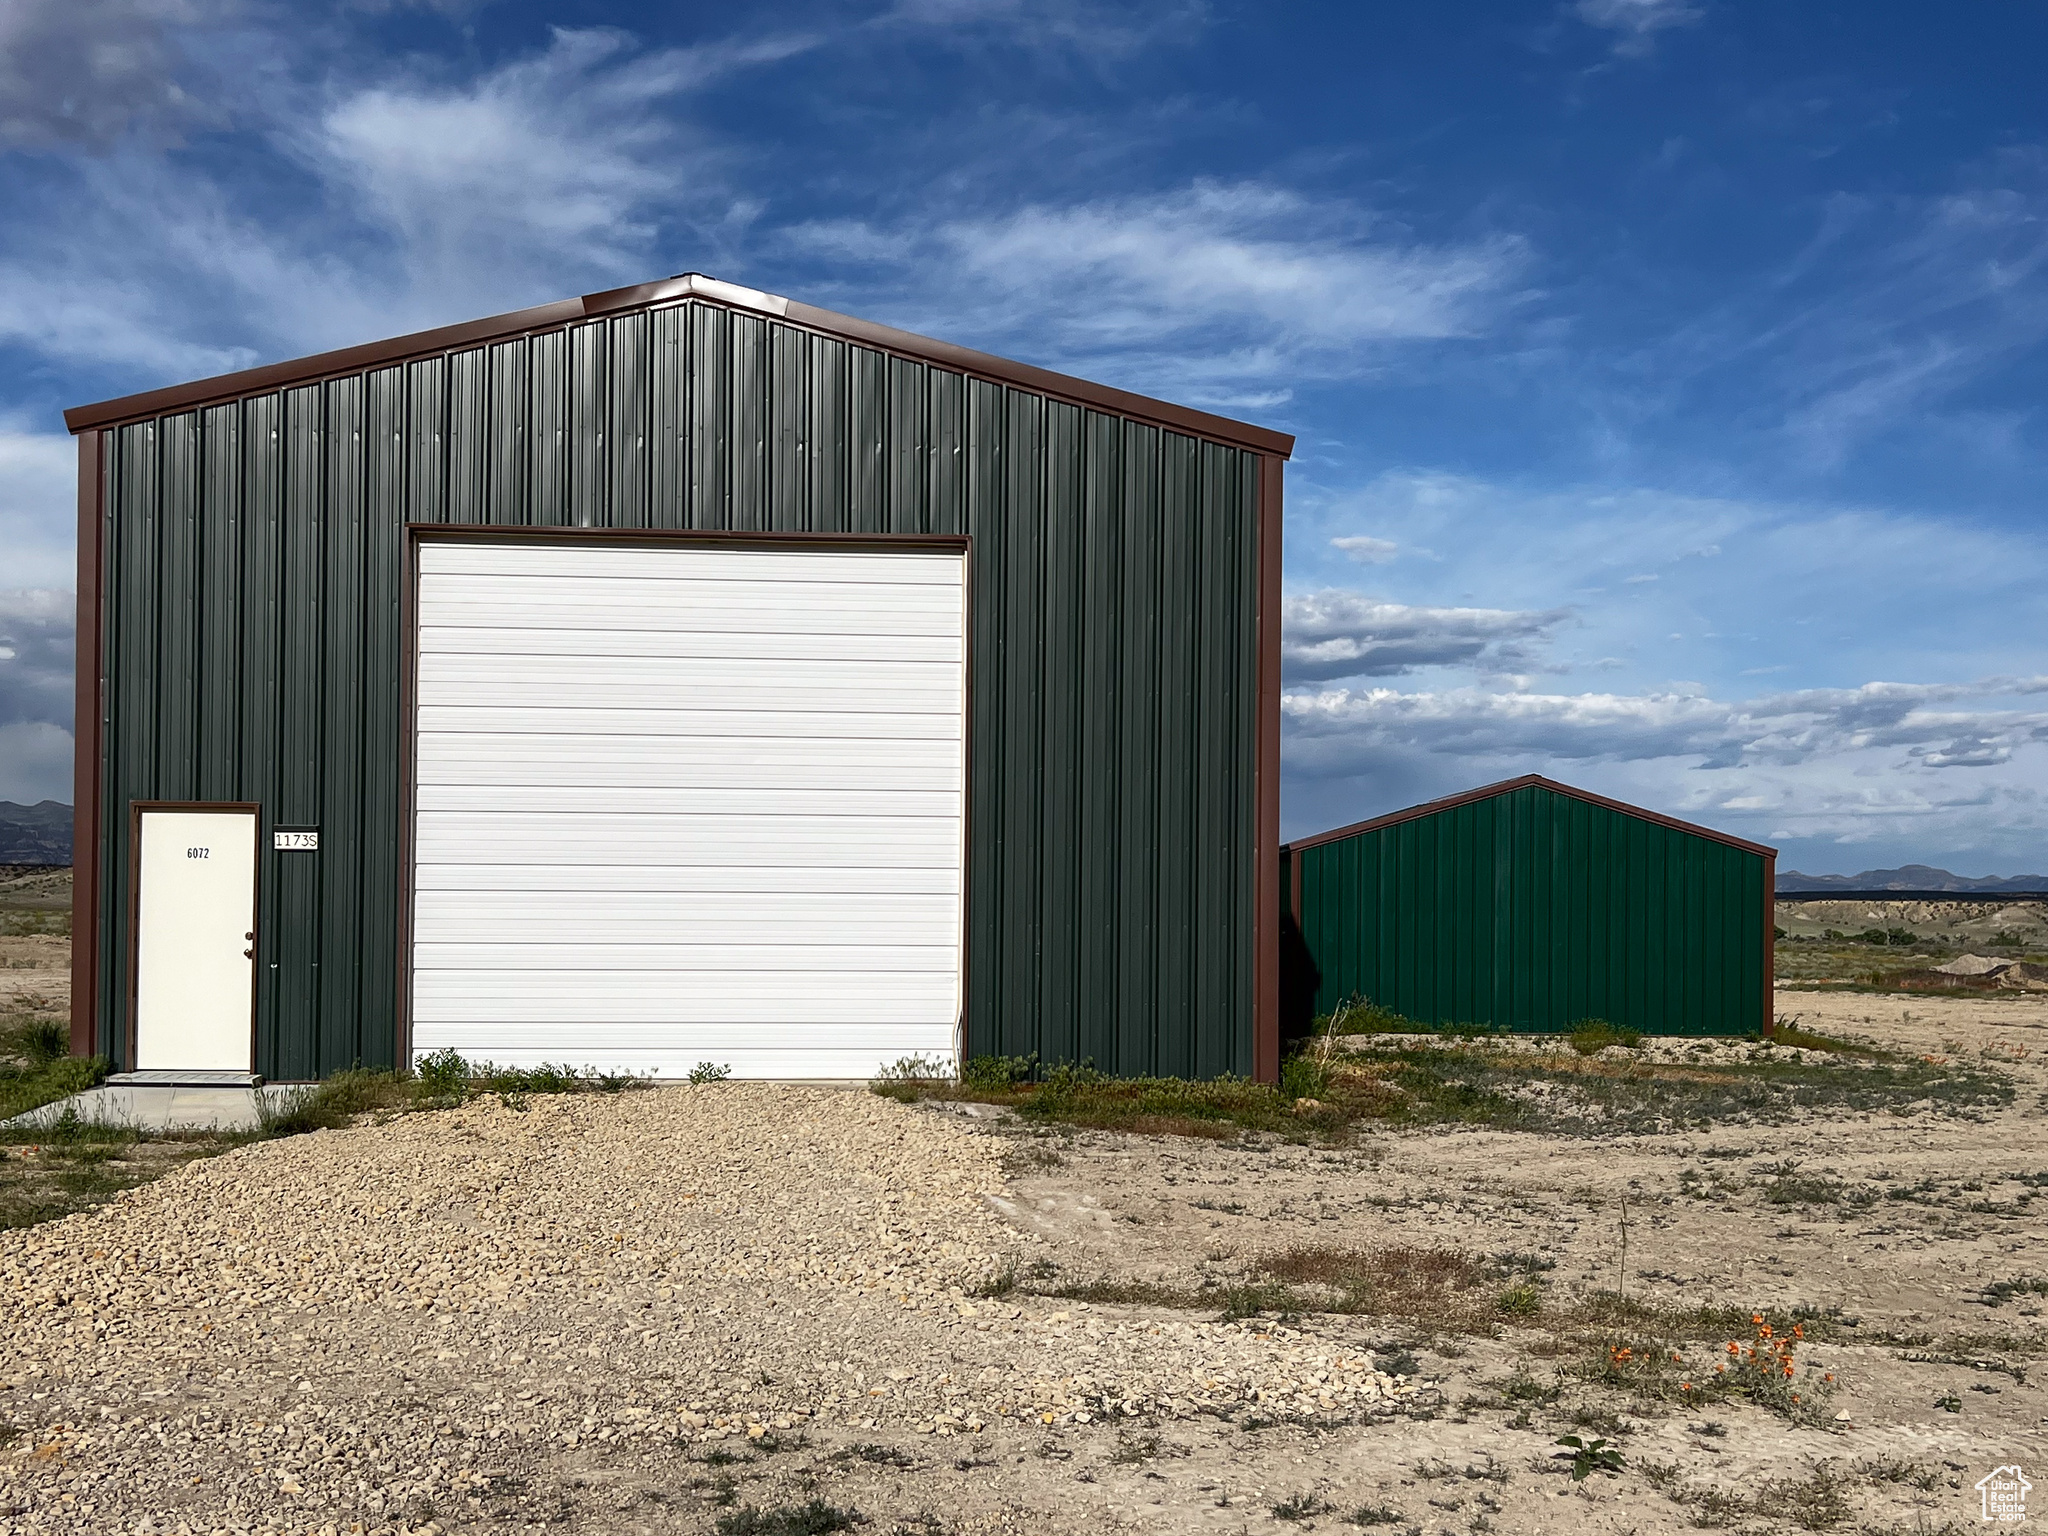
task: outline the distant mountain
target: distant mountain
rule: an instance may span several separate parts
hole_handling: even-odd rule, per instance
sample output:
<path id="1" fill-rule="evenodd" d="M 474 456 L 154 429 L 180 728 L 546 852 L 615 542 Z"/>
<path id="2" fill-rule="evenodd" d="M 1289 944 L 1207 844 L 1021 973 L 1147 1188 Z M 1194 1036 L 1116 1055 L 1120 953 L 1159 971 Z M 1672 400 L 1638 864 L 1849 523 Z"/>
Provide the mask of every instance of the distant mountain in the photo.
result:
<path id="1" fill-rule="evenodd" d="M 46 800 L 30 807 L 0 800 L 0 864 L 52 865 L 67 866 L 72 862 L 73 807 L 52 800 Z"/>
<path id="2" fill-rule="evenodd" d="M 1869 870 L 1853 876 L 1837 875 L 1809 876 L 1793 870 L 1777 875 L 1776 888 L 1778 892 L 1813 893 L 1835 890 L 1860 892 L 1886 890 L 1970 892 L 1993 892 L 2048 891 L 2048 876 L 2038 875 L 1974 878 L 1958 876 L 1940 868 L 1914 864 L 1893 869 Z"/>

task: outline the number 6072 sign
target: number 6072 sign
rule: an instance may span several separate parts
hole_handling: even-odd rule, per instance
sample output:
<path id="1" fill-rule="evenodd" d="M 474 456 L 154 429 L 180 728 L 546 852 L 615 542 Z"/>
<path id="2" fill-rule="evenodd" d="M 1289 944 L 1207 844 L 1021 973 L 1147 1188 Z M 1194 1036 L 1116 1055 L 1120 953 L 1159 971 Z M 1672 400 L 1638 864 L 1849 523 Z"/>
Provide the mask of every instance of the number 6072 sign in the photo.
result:
<path id="1" fill-rule="evenodd" d="M 317 850 L 319 846 L 319 832 L 315 830 L 275 830 L 274 835 L 274 850 L 279 851 L 306 851 Z"/>

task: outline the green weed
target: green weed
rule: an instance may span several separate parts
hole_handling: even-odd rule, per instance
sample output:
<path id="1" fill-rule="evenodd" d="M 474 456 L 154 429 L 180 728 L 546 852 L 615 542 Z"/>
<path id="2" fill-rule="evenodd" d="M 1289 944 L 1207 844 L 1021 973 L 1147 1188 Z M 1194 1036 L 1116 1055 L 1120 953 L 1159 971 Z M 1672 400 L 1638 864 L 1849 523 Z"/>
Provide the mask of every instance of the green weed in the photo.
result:
<path id="1" fill-rule="evenodd" d="M 828 1536 L 832 1533 L 848 1531 L 865 1521 L 858 1511 L 838 1508 L 814 1497 L 803 1505 L 764 1510 L 750 1505 L 721 1516 L 716 1523 L 716 1536 Z"/>
<path id="2" fill-rule="evenodd" d="M 1271 1514 L 1278 1519 L 1291 1522 L 1303 1522 L 1321 1515 L 1334 1512 L 1334 1506 L 1320 1496 L 1312 1492 L 1304 1492 L 1293 1495 L 1271 1506 Z"/>
<path id="3" fill-rule="evenodd" d="M 1005 1089 L 1030 1080 L 1036 1068 L 1039 1056 L 1033 1053 L 1026 1056 L 984 1055 L 970 1058 L 961 1075 L 963 1084 L 969 1088 L 984 1089 Z"/>
<path id="4" fill-rule="evenodd" d="M 1553 1442 L 1570 1452 L 1571 1474 L 1574 1481 L 1582 1481 L 1596 1471 L 1617 1473 L 1624 1469 L 1624 1459 L 1621 1452 L 1611 1447 L 1604 1438 L 1595 1438 L 1589 1442 L 1576 1435 L 1565 1435 Z"/>
<path id="5" fill-rule="evenodd" d="M 1580 1056 L 1592 1056 L 1612 1045 L 1634 1050 L 1640 1046 L 1642 1036 L 1640 1031 L 1614 1025 L 1604 1019 L 1591 1018 L 1575 1022 L 1567 1036 L 1568 1043 Z"/>

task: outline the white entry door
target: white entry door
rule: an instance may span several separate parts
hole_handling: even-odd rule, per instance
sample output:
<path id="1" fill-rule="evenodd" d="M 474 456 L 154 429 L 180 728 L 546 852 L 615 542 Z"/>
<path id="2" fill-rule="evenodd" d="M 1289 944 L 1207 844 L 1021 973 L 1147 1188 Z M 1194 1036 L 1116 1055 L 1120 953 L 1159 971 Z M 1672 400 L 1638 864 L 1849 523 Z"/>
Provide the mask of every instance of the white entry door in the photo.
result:
<path id="1" fill-rule="evenodd" d="M 416 799 L 411 1011 L 414 1056 L 443 1047 L 510 1066 L 554 1062 L 675 1077 L 704 1061 L 743 1077 L 862 1078 L 906 1055 L 952 1059 L 960 1010 L 965 747 L 965 556 L 958 548 L 763 548 L 462 539 L 420 545 L 417 588 Z"/>
<path id="2" fill-rule="evenodd" d="M 137 1070 L 251 1071 L 258 818 L 254 809 L 192 809 L 153 807 L 139 811 L 135 1037 Z"/>

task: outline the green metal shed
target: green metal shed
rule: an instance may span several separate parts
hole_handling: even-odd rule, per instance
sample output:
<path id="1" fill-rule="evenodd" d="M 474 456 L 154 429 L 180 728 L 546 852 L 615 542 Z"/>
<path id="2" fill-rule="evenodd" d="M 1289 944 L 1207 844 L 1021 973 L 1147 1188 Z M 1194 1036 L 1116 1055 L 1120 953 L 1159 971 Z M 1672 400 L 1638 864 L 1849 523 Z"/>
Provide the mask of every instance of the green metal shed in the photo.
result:
<path id="1" fill-rule="evenodd" d="M 1283 946 L 1283 994 L 1293 1002 L 1294 1028 L 1350 998 L 1362 998 L 1421 1022 L 1555 1033 L 1589 1017 L 1652 1034 L 1711 1035 L 1767 1030 L 1772 1022 L 1774 849 L 1531 774 L 1295 841 L 1281 849 L 1283 890 L 1301 942 Z"/>
<path id="2" fill-rule="evenodd" d="M 68 411 L 79 446 L 77 861 L 72 1047 L 126 1068 L 308 1079 L 446 1048 L 512 1065 L 547 1059 L 674 1076 L 704 1059 L 748 1076 L 863 1077 L 899 1054 L 1031 1054 L 1128 1073 L 1277 1075 L 1279 624 L 1282 434 L 691 274 Z"/>

